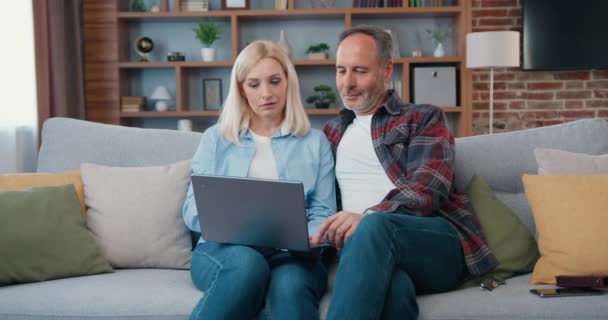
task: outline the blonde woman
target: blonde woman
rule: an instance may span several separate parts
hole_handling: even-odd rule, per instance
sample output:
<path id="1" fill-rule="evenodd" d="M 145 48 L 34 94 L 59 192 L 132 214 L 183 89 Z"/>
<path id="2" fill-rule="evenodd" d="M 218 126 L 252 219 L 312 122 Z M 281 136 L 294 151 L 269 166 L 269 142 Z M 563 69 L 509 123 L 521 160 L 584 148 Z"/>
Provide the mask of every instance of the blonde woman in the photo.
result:
<path id="1" fill-rule="evenodd" d="M 268 41 L 256 41 L 247 46 L 239 55 L 232 70 L 229 92 L 218 123 L 205 131 L 192 163 L 192 173 L 300 181 L 304 184 L 309 234 L 314 235 L 323 221 L 336 211 L 334 163 L 329 143 L 321 131 L 312 129 L 301 102 L 298 79 L 293 65 L 277 45 Z M 314 319 L 319 317 L 318 310 L 319 299 L 325 291 L 327 283 L 326 269 L 318 259 L 303 259 L 282 250 L 207 242 L 202 237 L 193 252 L 191 274 L 193 283 L 205 293 L 192 312 L 191 319 L 250 319 L 259 314 L 266 319 Z M 201 232 L 191 185 L 183 209 L 184 222 L 191 230 Z M 273 201 L 271 195 L 259 201 Z"/>

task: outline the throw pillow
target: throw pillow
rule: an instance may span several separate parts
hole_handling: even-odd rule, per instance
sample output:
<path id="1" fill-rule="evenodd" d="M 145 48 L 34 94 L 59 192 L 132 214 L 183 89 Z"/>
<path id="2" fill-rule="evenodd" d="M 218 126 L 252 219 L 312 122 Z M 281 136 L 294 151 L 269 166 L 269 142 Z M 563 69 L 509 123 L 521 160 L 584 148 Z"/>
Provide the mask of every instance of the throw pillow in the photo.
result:
<path id="1" fill-rule="evenodd" d="M 0 175 L 0 191 L 19 190 L 29 189 L 38 186 L 51 186 L 73 184 L 76 190 L 82 211 L 84 214 L 86 212 L 86 208 L 84 200 L 84 192 L 81 177 L 79 171 L 66 171 L 62 173 L 32 173 L 8 174 Z"/>
<path id="2" fill-rule="evenodd" d="M 462 287 L 477 286 L 488 277 L 503 280 L 518 274 L 531 272 L 539 256 L 537 245 L 528 228 L 524 225 L 510 208 L 500 201 L 487 183 L 480 177 L 476 175 L 471 180 L 466 191 L 486 238 L 487 243 L 499 262 L 498 266 L 490 273 L 481 277 L 469 280 L 464 283 Z"/>
<path id="3" fill-rule="evenodd" d="M 32 282 L 84 275 L 112 272 L 112 268 L 102 254 L 86 227 L 74 186 L 70 185 L 37 187 L 26 190 L 12 191 L 0 191 L 0 285 Z"/>
<path id="4" fill-rule="evenodd" d="M 534 151 L 536 160 L 538 165 L 538 174 L 574 175 L 608 174 L 608 155 L 590 155 L 579 153 L 574 153 L 566 151 L 553 149 L 536 148 Z"/>
<path id="5" fill-rule="evenodd" d="M 608 219 L 608 175 L 572 176 L 544 175 L 540 176 L 530 175 L 524 175 L 523 180 L 525 192 L 534 215 L 538 236 L 539 249 L 541 256 L 534 269 L 530 284 L 555 284 L 555 275 L 583 275 L 608 274 L 608 235 L 605 231 Z"/>
<path id="6" fill-rule="evenodd" d="M 115 268 L 157 268 L 188 269 L 190 265 L 191 247 L 190 234 L 182 218 L 182 208 L 189 183 L 191 167 L 190 161 L 183 161 L 167 166 L 145 167 L 111 167 L 93 164 L 81 164 L 81 171 L 85 193 L 85 200 L 89 209 L 87 213 L 87 224 L 103 253 Z"/>

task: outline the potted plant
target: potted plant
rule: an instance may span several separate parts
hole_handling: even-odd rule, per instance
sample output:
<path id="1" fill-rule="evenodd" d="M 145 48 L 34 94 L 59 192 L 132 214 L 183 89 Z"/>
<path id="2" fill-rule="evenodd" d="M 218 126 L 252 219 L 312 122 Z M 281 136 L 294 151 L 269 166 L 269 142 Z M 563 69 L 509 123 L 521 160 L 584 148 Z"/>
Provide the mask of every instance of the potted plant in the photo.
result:
<path id="1" fill-rule="evenodd" d="M 443 41 L 444 41 L 450 37 L 450 35 L 448 31 L 442 31 L 442 30 L 438 28 L 439 29 L 433 30 L 427 29 L 426 31 L 430 38 L 436 41 L 437 45 L 433 53 L 434 58 L 435 57 L 441 57 L 445 56 L 445 51 L 443 47 Z"/>
<path id="2" fill-rule="evenodd" d="M 138 12 L 143 12 L 147 11 L 146 8 L 146 6 L 143 0 L 133 0 L 131 4 L 131 11 Z"/>
<path id="3" fill-rule="evenodd" d="M 306 102 L 310 104 L 314 103 L 315 107 L 321 109 L 327 109 L 331 104 L 335 102 L 336 96 L 331 87 L 322 83 L 321 85 L 315 86 L 314 90 L 317 94 L 312 95 L 306 98 Z"/>
<path id="4" fill-rule="evenodd" d="M 198 28 L 193 29 L 196 35 L 196 38 L 205 46 L 201 49 L 201 53 L 203 61 L 214 61 L 216 49 L 210 46 L 217 40 L 221 38 L 222 29 L 212 21 L 208 20 L 206 21 L 198 23 Z"/>
<path id="5" fill-rule="evenodd" d="M 318 44 L 309 46 L 309 47 L 306 52 L 308 54 L 308 58 L 314 60 L 319 60 L 328 59 L 328 55 L 329 47 L 326 43 L 320 43 Z"/>

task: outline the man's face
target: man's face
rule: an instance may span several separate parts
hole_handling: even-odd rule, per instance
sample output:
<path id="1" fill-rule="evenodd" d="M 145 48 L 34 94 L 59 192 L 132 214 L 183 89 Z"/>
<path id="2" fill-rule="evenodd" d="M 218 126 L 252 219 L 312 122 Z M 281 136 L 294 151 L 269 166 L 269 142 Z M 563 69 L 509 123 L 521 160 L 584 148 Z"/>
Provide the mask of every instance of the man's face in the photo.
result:
<path id="1" fill-rule="evenodd" d="M 336 82 L 343 104 L 358 115 L 373 114 L 383 101 L 388 83 L 392 73 L 392 63 L 390 60 L 382 64 L 378 60 L 376 44 L 372 37 L 364 34 L 354 34 L 344 39 L 339 46 L 337 51 L 336 66 Z"/>

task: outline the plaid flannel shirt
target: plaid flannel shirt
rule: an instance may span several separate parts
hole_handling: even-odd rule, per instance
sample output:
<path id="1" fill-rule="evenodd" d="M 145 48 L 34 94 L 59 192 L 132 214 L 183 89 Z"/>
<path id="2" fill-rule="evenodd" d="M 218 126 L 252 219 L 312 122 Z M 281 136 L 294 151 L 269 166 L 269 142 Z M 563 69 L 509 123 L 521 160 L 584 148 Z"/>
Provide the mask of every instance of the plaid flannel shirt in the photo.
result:
<path id="1" fill-rule="evenodd" d="M 454 138 L 447 127 L 441 109 L 430 105 L 403 104 L 393 90 L 389 90 L 384 105 L 373 115 L 371 129 L 372 139 L 375 151 L 387 175 L 396 187 L 388 193 L 382 201 L 366 210 L 365 214 L 376 212 L 384 212 L 422 216 L 439 216 L 444 218 L 454 226 L 460 238 L 467 267 L 471 275 L 482 275 L 492 270 L 499 263 L 486 244 L 478 219 L 472 212 L 472 208 L 467 197 L 454 187 L 454 174 L 452 166 L 454 158 Z M 339 143 L 346 129 L 355 117 L 354 112 L 343 108 L 337 118 L 328 122 L 323 130 L 332 145 L 334 157 Z"/>

